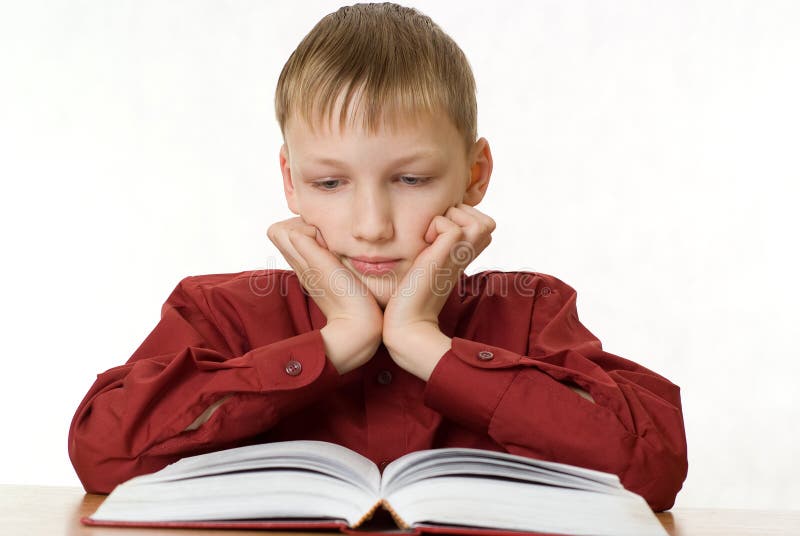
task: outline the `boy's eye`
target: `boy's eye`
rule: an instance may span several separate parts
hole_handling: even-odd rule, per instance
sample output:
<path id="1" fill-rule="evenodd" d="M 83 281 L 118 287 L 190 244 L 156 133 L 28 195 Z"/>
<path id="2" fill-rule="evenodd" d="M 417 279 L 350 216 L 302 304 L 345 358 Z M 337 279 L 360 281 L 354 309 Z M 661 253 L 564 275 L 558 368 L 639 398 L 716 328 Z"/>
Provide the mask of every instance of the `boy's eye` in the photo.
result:
<path id="1" fill-rule="evenodd" d="M 323 181 L 319 181 L 314 183 L 315 187 L 320 189 L 327 190 L 333 189 L 334 188 L 329 188 L 326 186 L 334 186 L 335 188 L 335 184 L 332 185 L 331 183 L 337 183 L 340 181 L 338 180 L 327 180 Z"/>
<path id="2" fill-rule="evenodd" d="M 326 191 L 332 191 L 336 189 L 341 179 L 331 179 L 327 180 L 314 182 L 313 186 L 318 189 Z M 405 175 L 399 177 L 403 182 L 405 184 L 409 186 L 418 186 L 426 183 L 430 181 L 431 177 L 420 177 Z"/>
<path id="3" fill-rule="evenodd" d="M 431 179 L 424 177 L 417 177 L 404 175 L 399 178 L 402 179 L 408 179 L 416 182 L 406 182 L 406 184 L 413 185 L 411 186 L 426 183 L 426 182 Z"/>

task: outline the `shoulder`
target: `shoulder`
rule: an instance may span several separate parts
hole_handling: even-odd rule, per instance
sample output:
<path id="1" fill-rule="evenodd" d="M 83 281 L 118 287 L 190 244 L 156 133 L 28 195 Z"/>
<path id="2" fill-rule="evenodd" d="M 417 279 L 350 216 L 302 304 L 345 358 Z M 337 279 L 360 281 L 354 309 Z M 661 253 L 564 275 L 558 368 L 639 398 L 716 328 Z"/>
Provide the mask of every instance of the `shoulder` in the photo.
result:
<path id="1" fill-rule="evenodd" d="M 463 297 L 476 296 L 484 297 L 495 296 L 499 298 L 531 298 L 535 299 L 539 298 L 562 297 L 567 298 L 577 293 L 573 287 L 556 276 L 542 272 L 526 271 L 509 271 L 487 270 L 463 277 L 461 290 Z"/>
<path id="2" fill-rule="evenodd" d="M 186 297 L 199 304 L 213 302 L 219 299 L 227 299 L 239 302 L 253 302 L 284 301 L 290 297 L 302 295 L 302 288 L 296 275 L 292 270 L 276 269 L 262 269 L 237 272 L 212 274 L 188 275 L 179 280 L 169 298 Z"/>
<path id="3" fill-rule="evenodd" d="M 522 270 L 512 271 L 487 270 L 463 277 L 461 281 L 455 316 L 448 311 L 442 318 L 444 330 L 451 330 L 457 336 L 494 345 L 528 355 L 534 335 L 539 332 L 555 318 L 565 318 L 567 322 L 573 322 L 570 310 L 574 305 L 575 290 L 560 278 L 546 273 Z"/>
<path id="4" fill-rule="evenodd" d="M 463 277 L 458 289 L 459 296 L 458 300 L 460 314 L 482 319 L 482 321 L 514 325 L 520 330 L 527 329 L 530 325 L 549 321 L 553 317 L 566 312 L 570 316 L 578 316 L 570 311 L 576 311 L 576 290 L 558 277 L 547 273 L 528 271 L 509 271 L 487 270 Z"/>
<path id="5" fill-rule="evenodd" d="M 186 288 L 201 288 L 208 289 L 238 287 L 236 286 L 247 285 L 264 286 L 270 283 L 289 279 L 296 276 L 292 270 L 276 269 L 262 269 L 258 270 L 251 270 L 227 273 L 192 275 L 185 276 L 178 283 Z"/>

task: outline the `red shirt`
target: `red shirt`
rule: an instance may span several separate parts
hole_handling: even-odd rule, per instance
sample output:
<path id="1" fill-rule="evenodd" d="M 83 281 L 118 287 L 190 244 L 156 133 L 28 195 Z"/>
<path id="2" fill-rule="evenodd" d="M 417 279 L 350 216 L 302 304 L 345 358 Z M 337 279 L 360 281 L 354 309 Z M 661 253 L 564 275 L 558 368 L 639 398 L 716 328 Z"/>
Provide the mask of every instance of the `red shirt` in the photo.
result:
<path id="1" fill-rule="evenodd" d="M 320 330 L 327 322 L 317 304 L 304 292 L 294 271 L 272 269 L 185 277 L 162 305 L 160 321 L 126 363 L 101 373 L 77 409 L 69 430 L 69 456 L 86 492 L 108 493 L 118 484 L 137 475 L 155 471 L 183 457 L 242 445 L 297 439 L 317 439 L 341 444 L 373 460 L 380 467 L 410 451 L 451 446 L 482 448 L 582 466 L 617 474 L 625 487 L 643 496 L 655 511 L 671 508 L 687 473 L 687 454 L 679 387 L 645 367 L 603 350 L 600 341 L 578 320 L 575 290 L 555 277 L 541 273 L 488 271 L 462 276 L 439 315 L 439 329 L 453 340 L 426 382 L 396 366 L 382 343 L 368 363 L 341 376 L 326 355 Z M 205 423 L 191 430 L 186 429 L 213 403 L 229 395 Z M 580 387 L 591 395 L 593 402 L 569 387 Z"/>

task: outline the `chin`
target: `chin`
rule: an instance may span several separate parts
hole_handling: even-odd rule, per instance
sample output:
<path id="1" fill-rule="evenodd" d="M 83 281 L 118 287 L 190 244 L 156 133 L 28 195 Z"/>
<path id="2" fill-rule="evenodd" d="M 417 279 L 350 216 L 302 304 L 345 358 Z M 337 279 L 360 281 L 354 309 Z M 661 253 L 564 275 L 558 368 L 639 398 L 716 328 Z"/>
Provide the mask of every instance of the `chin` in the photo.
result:
<path id="1" fill-rule="evenodd" d="M 366 286 L 367 288 L 372 294 L 379 306 L 384 309 L 395 289 L 396 284 L 385 281 L 377 281 L 369 277 L 359 274 L 359 277 Z"/>

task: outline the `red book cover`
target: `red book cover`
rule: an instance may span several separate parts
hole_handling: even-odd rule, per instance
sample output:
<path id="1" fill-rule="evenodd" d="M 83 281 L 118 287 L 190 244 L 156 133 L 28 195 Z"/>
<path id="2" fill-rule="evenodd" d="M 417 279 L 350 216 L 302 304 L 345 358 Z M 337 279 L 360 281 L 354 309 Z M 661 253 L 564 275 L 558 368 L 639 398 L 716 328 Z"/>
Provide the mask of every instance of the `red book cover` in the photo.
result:
<path id="1" fill-rule="evenodd" d="M 88 517 L 82 517 L 81 522 L 86 525 L 93 526 L 127 527 L 180 528 L 217 529 L 254 529 L 283 531 L 287 530 L 320 531 L 338 530 L 345 534 L 368 535 L 405 534 L 409 535 L 432 534 L 441 534 L 495 536 L 559 536 L 551 533 L 530 532 L 501 530 L 486 528 L 455 526 L 421 525 L 408 529 L 400 529 L 396 527 L 378 528 L 369 523 L 357 528 L 350 528 L 344 520 L 299 521 L 223 521 L 129 522 L 97 521 L 93 520 Z"/>

